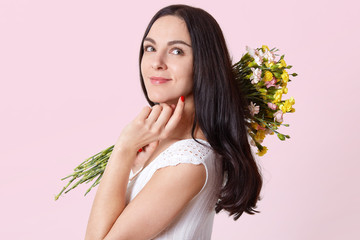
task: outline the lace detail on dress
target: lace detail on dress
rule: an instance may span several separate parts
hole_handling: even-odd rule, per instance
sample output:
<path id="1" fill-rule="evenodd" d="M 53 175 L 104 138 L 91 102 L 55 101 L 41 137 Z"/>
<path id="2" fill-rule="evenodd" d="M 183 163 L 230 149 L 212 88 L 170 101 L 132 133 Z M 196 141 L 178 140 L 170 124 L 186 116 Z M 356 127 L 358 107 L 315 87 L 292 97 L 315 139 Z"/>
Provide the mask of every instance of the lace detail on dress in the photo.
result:
<path id="1" fill-rule="evenodd" d="M 211 149 L 210 144 L 203 140 L 199 139 L 198 138 L 199 142 L 205 143 L 205 146 L 201 145 L 202 144 L 196 142 L 192 139 L 187 139 L 176 142 L 172 145 L 162 153 L 156 161 L 155 167 L 155 171 L 161 168 L 169 166 L 175 166 L 182 163 L 188 163 L 197 165 L 202 164 L 204 165 L 206 172 L 206 179 L 205 183 L 200 192 L 204 189 L 208 179 L 208 169 L 205 162 L 206 157 L 209 153 Z"/>
<path id="2" fill-rule="evenodd" d="M 165 164 L 169 163 L 170 164 L 175 163 L 179 161 L 184 161 L 187 163 L 193 163 L 198 164 L 203 163 L 205 158 L 210 151 L 209 143 L 203 140 L 199 140 L 206 145 L 204 146 L 196 142 L 192 139 L 186 139 L 177 142 L 172 145 L 167 149 L 163 153 L 159 158 L 157 162 L 161 165 L 161 164 Z"/>
<path id="3" fill-rule="evenodd" d="M 193 139 L 186 139 L 175 142 L 157 156 L 146 168 L 155 170 L 168 166 L 173 166 L 177 165 L 181 163 L 188 163 L 199 164 L 204 163 L 205 156 L 210 153 L 211 145 L 206 141 L 201 139 L 197 139 L 200 143 L 197 142 Z M 128 183 L 132 182 L 143 170 L 143 167 L 134 174 L 131 169 Z"/>

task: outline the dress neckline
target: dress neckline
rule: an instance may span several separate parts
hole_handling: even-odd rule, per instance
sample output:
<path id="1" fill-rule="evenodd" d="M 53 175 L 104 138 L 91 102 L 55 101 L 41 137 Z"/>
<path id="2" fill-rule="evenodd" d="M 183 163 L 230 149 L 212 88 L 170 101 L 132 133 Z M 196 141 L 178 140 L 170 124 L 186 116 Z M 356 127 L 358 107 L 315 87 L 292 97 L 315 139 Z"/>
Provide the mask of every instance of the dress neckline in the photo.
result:
<path id="1" fill-rule="evenodd" d="M 182 139 L 175 142 L 171 144 L 165 149 L 156 156 L 149 164 L 144 167 L 143 167 L 137 171 L 129 181 L 133 181 L 144 169 L 149 167 L 150 166 L 161 156 L 175 145 L 181 142 L 182 142 L 186 141 L 191 140 L 195 142 L 198 140 L 203 143 L 207 145 L 207 146 L 211 146 L 210 143 L 205 140 L 198 138 L 196 138 L 195 140 L 192 138 L 187 138 L 189 139 Z"/>

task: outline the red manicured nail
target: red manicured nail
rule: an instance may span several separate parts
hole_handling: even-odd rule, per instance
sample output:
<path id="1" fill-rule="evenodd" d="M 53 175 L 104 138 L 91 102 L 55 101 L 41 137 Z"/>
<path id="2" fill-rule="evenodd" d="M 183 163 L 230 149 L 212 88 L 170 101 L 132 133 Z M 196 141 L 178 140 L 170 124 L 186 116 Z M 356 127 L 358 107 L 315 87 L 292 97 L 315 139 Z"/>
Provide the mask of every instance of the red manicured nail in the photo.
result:
<path id="1" fill-rule="evenodd" d="M 184 96 L 181 96 L 181 101 L 183 101 L 184 103 L 185 99 Z"/>
<path id="2" fill-rule="evenodd" d="M 142 152 L 143 150 L 141 147 L 138 151 L 138 152 Z"/>

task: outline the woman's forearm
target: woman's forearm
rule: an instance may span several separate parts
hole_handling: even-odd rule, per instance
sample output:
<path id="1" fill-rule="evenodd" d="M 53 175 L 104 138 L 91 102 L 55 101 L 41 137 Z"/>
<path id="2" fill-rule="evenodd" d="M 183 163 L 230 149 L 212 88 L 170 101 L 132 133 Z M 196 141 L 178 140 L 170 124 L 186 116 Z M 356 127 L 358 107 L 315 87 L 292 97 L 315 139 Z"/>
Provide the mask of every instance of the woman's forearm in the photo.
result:
<path id="1" fill-rule="evenodd" d="M 109 232 L 116 221 L 125 208 L 126 200 L 126 192 L 131 169 L 136 161 L 138 149 L 145 146 L 149 147 L 154 142 L 158 143 L 159 140 L 167 138 L 176 127 L 180 121 L 184 110 L 184 97 L 179 97 L 177 105 L 169 105 L 165 103 L 156 105 L 151 108 L 147 106 L 143 108 L 136 118 L 123 129 L 116 143 L 108 162 L 97 191 L 90 215 L 86 233 L 86 240 L 103 240 Z M 156 144 L 154 148 L 148 152 L 150 154 L 155 150 Z"/>
<path id="2" fill-rule="evenodd" d="M 107 165 L 98 188 L 94 201 L 90 215 L 86 232 L 85 240 L 90 240 L 94 239 L 98 240 L 104 238 L 110 230 L 114 223 L 125 207 L 126 199 L 126 191 L 133 160 L 136 156 L 136 151 L 118 148 L 114 148 Z"/>

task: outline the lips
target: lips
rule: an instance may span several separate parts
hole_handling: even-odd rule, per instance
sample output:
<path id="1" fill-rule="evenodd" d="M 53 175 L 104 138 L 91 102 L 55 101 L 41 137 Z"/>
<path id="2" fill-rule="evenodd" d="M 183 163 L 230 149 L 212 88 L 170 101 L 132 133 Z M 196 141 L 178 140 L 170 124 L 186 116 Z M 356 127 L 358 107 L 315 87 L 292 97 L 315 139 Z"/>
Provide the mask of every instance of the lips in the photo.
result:
<path id="1" fill-rule="evenodd" d="M 150 79 L 151 83 L 156 85 L 166 83 L 172 79 L 169 79 L 161 77 L 150 77 Z"/>

